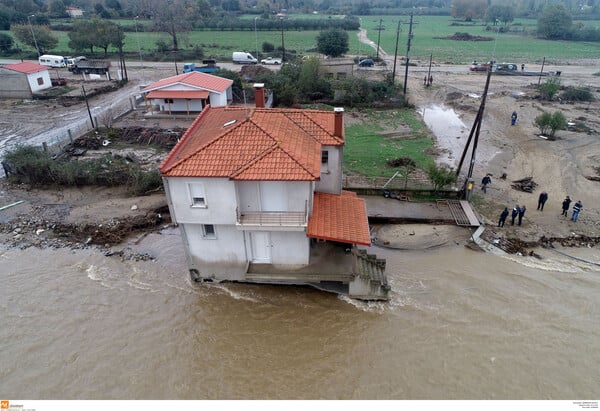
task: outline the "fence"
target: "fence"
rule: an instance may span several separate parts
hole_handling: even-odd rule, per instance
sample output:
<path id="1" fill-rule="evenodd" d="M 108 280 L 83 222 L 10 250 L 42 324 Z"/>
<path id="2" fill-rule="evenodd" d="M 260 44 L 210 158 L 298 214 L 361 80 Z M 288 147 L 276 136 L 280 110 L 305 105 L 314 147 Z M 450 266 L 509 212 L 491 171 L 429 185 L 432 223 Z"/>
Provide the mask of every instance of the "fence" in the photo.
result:
<path id="1" fill-rule="evenodd" d="M 344 175 L 343 182 L 344 187 L 353 188 L 375 188 L 391 190 L 431 190 L 433 186 L 430 180 L 426 178 L 411 178 L 405 179 L 401 177 L 397 177 L 392 179 L 388 177 L 373 177 L 351 176 Z"/>
<path id="2" fill-rule="evenodd" d="M 67 125 L 50 130 L 28 138 L 20 144 L 39 147 L 52 154 L 58 154 L 75 139 L 82 136 L 95 128 L 105 126 L 110 127 L 113 121 L 131 112 L 134 108 L 134 101 L 132 96 L 123 100 L 114 102 L 103 107 L 98 107 L 90 108 L 89 114 L 72 121 Z M 0 178 L 5 177 L 4 169 L 0 169 Z M 6 147 L 1 151 L 10 150 L 10 147 Z M 90 115 L 94 122 L 94 126 L 92 126 Z"/>

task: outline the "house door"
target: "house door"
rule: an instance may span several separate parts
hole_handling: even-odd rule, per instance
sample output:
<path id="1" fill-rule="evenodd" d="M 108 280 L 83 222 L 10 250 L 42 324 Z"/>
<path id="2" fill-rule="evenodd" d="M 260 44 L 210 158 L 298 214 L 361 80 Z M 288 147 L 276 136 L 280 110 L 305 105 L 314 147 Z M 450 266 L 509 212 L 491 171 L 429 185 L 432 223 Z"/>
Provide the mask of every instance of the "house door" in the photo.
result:
<path id="1" fill-rule="evenodd" d="M 250 235 L 251 239 L 252 255 L 252 263 L 260 263 L 267 264 L 271 263 L 271 251 L 270 232 L 251 232 Z"/>

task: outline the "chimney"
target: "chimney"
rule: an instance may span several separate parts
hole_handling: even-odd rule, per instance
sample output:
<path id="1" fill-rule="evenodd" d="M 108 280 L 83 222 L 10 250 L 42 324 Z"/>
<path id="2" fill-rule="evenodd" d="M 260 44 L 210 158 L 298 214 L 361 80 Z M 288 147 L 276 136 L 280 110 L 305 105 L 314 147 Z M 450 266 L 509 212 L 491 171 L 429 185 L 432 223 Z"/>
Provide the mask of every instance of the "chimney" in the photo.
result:
<path id="1" fill-rule="evenodd" d="M 343 118 L 344 108 L 340 107 L 333 108 L 335 113 L 334 118 L 334 136 L 343 138 Z"/>
<path id="2" fill-rule="evenodd" d="M 254 90 L 255 102 L 256 108 L 264 108 L 265 106 L 265 98 L 264 83 L 255 83 L 253 86 Z"/>

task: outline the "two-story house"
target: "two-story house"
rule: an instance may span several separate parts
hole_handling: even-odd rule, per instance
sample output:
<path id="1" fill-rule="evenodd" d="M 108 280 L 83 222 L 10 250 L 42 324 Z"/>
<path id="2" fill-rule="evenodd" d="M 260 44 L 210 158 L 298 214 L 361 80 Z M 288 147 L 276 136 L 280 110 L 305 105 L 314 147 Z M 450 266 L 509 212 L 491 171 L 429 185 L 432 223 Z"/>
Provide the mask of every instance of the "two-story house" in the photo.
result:
<path id="1" fill-rule="evenodd" d="M 365 202 L 353 193 L 342 191 L 342 161 L 344 141 L 343 108 L 332 111 L 264 108 L 264 89 L 262 84 L 255 84 L 257 107 L 207 107 L 198 116 L 160 166 L 172 219 L 179 225 L 184 241 L 188 263 L 193 279 L 200 282 L 230 281 L 310 285 L 364 299 L 387 299 L 388 286 L 384 271 L 385 262 L 356 249 L 357 245 L 370 246 L 371 242 Z"/>

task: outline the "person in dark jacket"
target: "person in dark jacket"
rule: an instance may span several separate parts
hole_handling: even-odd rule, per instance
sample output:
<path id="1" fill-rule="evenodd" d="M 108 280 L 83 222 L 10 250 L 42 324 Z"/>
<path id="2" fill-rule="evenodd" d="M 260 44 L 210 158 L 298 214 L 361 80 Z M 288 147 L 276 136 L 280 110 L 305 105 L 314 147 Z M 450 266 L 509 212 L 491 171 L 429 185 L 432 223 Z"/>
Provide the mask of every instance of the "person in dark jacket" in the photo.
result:
<path id="1" fill-rule="evenodd" d="M 547 200 L 548 200 L 548 196 L 547 192 L 544 191 L 539 195 L 538 202 L 537 210 L 543 211 L 544 205 Z"/>
<path id="2" fill-rule="evenodd" d="M 575 222 L 577 221 L 579 213 L 583 209 L 582 202 L 579 200 L 574 204 L 572 212 L 572 216 L 571 220 Z"/>
<path id="3" fill-rule="evenodd" d="M 572 201 L 569 196 L 566 196 L 565 200 L 563 200 L 562 205 L 562 214 L 563 216 L 567 216 L 571 201 Z"/>
<path id="4" fill-rule="evenodd" d="M 518 225 L 521 226 L 522 224 L 522 220 L 525 214 L 526 210 L 526 208 L 524 204 L 523 206 L 519 208 L 518 213 Z"/>
<path id="5" fill-rule="evenodd" d="M 481 185 L 482 184 L 481 188 L 484 193 L 486 193 L 487 185 L 491 183 L 491 179 L 489 174 L 485 174 L 487 175 L 482 179 Z"/>
<path id="6" fill-rule="evenodd" d="M 520 208 L 519 205 L 517 205 L 512 209 L 511 218 L 511 225 L 513 225 L 514 227 L 515 220 L 519 213 Z"/>
<path id="7" fill-rule="evenodd" d="M 518 116 L 518 115 L 516 111 L 513 111 L 512 115 L 511 116 L 511 125 L 515 126 Z"/>
<path id="8" fill-rule="evenodd" d="M 503 227 L 505 223 L 505 221 L 509 214 L 508 208 L 506 206 L 504 210 L 501 214 L 498 223 L 498 227 Z"/>

